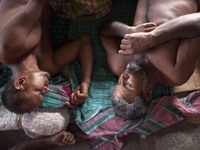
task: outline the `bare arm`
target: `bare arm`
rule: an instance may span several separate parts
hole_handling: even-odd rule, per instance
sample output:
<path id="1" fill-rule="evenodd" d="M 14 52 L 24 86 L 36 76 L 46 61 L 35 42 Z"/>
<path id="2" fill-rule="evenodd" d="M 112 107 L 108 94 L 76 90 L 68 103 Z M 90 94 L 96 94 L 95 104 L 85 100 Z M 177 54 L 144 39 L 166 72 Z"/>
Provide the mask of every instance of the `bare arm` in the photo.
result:
<path id="1" fill-rule="evenodd" d="M 125 56 L 118 53 L 118 51 L 120 44 L 120 38 L 118 37 L 122 37 L 125 33 L 125 32 L 129 31 L 130 27 L 122 23 L 116 21 L 110 22 L 112 21 L 106 21 L 108 22 L 104 22 L 101 26 L 98 33 L 99 33 L 99 38 L 102 45 L 106 53 L 107 57 L 107 62 L 110 69 L 112 73 L 116 76 L 120 76 L 121 74 L 125 69 L 126 68 L 126 64 L 130 61 L 130 56 Z"/>
<path id="2" fill-rule="evenodd" d="M 112 37 L 116 36 L 117 37 L 124 37 L 124 35 L 133 33 L 144 32 L 148 32 L 153 30 L 154 28 L 155 30 L 156 24 L 152 22 L 148 23 L 141 24 L 137 26 L 129 26 L 123 23 L 116 21 L 106 21 L 104 22 L 103 22 L 99 30 L 99 35 Z"/>
<path id="3" fill-rule="evenodd" d="M 158 45 L 167 41 L 179 38 L 191 38 L 196 37 L 200 35 L 200 21 L 199 23 L 200 17 L 200 13 L 192 13 L 194 14 L 190 14 L 178 17 L 167 22 L 159 26 L 152 31 L 148 33 L 127 34 L 124 36 L 124 40 L 122 40 L 122 45 L 123 43 L 124 47 L 121 47 L 120 53 L 126 55 L 131 54 L 144 52 L 146 50 L 150 48 Z"/>
<path id="4" fill-rule="evenodd" d="M 81 83 L 72 94 L 71 98 L 70 103 L 65 103 L 70 107 L 75 107 L 70 105 L 71 104 L 78 106 L 77 105 L 84 103 L 87 97 L 90 83 L 91 81 L 91 77 L 93 62 L 93 51 L 92 47 L 91 38 L 87 36 L 83 36 L 69 43 L 64 44 L 63 46 L 55 51 L 53 55 L 53 58 L 49 59 L 46 58 L 47 62 L 48 60 L 52 60 L 48 63 L 52 66 L 49 67 L 45 64 L 44 64 L 47 70 L 50 68 L 52 68 L 48 71 L 52 73 L 50 74 L 56 74 L 64 65 L 68 64 L 73 61 L 77 58 L 79 59 L 81 66 L 81 71 L 82 79 Z"/>
<path id="5" fill-rule="evenodd" d="M 70 133 L 66 131 L 63 131 L 53 136 L 44 138 L 30 140 L 17 145 L 9 149 L 10 150 L 35 150 L 40 149 L 46 146 L 53 145 L 64 146 L 74 144 L 75 142 L 74 136 Z"/>
<path id="6" fill-rule="evenodd" d="M 89 37 L 85 36 L 83 36 L 81 42 L 82 40 L 78 54 L 78 56 L 81 66 L 81 71 L 82 79 L 81 83 L 75 90 L 72 94 L 71 97 L 70 102 L 66 102 L 66 105 L 71 108 L 74 108 L 78 106 L 79 105 L 84 103 L 88 95 L 88 92 L 91 80 L 91 76 L 93 63 L 93 52 L 91 40 Z"/>
<path id="7" fill-rule="evenodd" d="M 44 1 L 36 0 L 29 0 L 26 5 L 22 6 L 22 8 L 1 28 L 0 33 L 0 58 L 4 63 L 9 64 L 19 60 L 19 58 L 32 51 L 33 49 L 38 43 L 40 39 L 40 27 L 38 23 L 43 9 L 49 0 L 42 0 Z"/>

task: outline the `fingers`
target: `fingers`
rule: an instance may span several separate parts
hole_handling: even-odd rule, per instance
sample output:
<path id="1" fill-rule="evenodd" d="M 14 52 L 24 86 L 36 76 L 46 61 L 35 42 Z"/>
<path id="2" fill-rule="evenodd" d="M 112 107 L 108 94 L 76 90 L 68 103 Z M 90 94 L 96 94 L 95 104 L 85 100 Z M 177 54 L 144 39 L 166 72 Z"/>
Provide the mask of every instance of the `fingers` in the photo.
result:
<path id="1" fill-rule="evenodd" d="M 146 27 L 150 28 L 151 27 L 156 27 L 157 26 L 154 22 L 150 22 L 148 23 L 144 23 L 143 26 Z"/>
<path id="2" fill-rule="evenodd" d="M 130 34 L 125 34 L 124 37 L 125 40 L 130 40 L 132 37 L 132 35 Z"/>
<path id="3" fill-rule="evenodd" d="M 131 48 L 132 46 L 132 41 L 133 43 L 132 39 L 134 38 L 130 38 L 129 35 L 125 35 L 124 37 L 125 38 L 121 40 L 120 48 L 123 50 L 123 49 L 126 50 Z"/>
<path id="4" fill-rule="evenodd" d="M 118 52 L 121 54 L 125 55 L 129 55 L 133 54 L 132 50 L 119 50 Z"/>
<path id="5" fill-rule="evenodd" d="M 79 105 L 84 103 L 87 97 L 88 96 L 84 93 L 80 93 L 80 91 L 75 91 L 77 92 L 72 93 L 71 97 L 70 102 L 68 102 L 66 101 L 65 103 L 68 107 L 73 109 L 74 108 L 75 108 Z"/>
<path id="6" fill-rule="evenodd" d="M 65 145 L 67 144 L 68 145 L 74 144 L 76 140 L 75 141 L 74 135 L 69 132 L 65 131 L 64 133 L 63 131 L 63 138 L 62 142 L 66 144 Z"/>
<path id="7" fill-rule="evenodd" d="M 126 39 L 122 39 L 121 42 L 121 44 L 123 44 L 127 45 L 132 43 L 131 40 Z"/>
<path id="8" fill-rule="evenodd" d="M 66 101 L 65 103 L 67 106 L 68 107 L 73 109 L 77 107 L 79 105 L 75 105 L 70 103 Z"/>
<path id="9" fill-rule="evenodd" d="M 133 49 L 132 46 L 133 40 L 132 36 L 131 36 L 128 34 L 127 34 L 123 37 L 125 38 L 121 40 L 120 48 L 119 53 L 125 55 L 129 55 L 134 53 L 132 49 Z"/>
<path id="10" fill-rule="evenodd" d="M 80 91 L 75 91 L 77 92 L 72 93 L 70 102 L 73 104 L 79 104 L 84 103 L 86 98 L 87 98 L 87 95 L 84 93 L 80 93 Z"/>
<path id="11" fill-rule="evenodd" d="M 143 31 L 145 32 L 149 32 L 155 29 L 157 27 L 150 27 L 152 28 L 147 28 Z"/>

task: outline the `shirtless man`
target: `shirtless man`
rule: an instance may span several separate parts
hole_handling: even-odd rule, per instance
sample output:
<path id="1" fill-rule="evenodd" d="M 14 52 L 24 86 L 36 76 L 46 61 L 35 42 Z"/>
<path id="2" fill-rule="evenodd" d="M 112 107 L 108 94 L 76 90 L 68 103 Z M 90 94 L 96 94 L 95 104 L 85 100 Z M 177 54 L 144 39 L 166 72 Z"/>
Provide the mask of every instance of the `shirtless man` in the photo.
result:
<path id="1" fill-rule="evenodd" d="M 112 96 L 112 103 L 116 113 L 127 119 L 133 119 L 142 116 L 147 109 L 148 105 L 146 104 L 151 98 L 153 85 L 171 86 L 180 85 L 186 82 L 192 74 L 194 70 L 200 55 L 200 51 L 198 50 L 200 38 L 186 39 L 178 39 L 167 42 L 152 48 L 146 51 L 126 56 L 118 53 L 119 48 L 122 50 L 130 48 L 132 41 L 124 39 L 120 42 L 119 36 L 123 38 L 125 34 L 130 34 L 142 31 L 149 31 L 155 29 L 155 24 L 151 23 L 141 24 L 147 22 L 154 22 L 158 26 L 174 18 L 184 15 L 197 12 L 199 3 L 198 0 L 180 0 L 176 1 L 172 0 L 167 1 L 163 0 L 139 0 L 138 3 L 133 26 L 128 26 L 122 23 L 116 21 L 112 22 L 105 22 L 101 27 L 99 31 L 99 36 L 102 44 L 106 52 L 108 64 L 110 69 L 119 79 Z M 129 62 L 135 62 L 128 65 Z M 142 111 L 139 113 L 136 111 Z"/>
<path id="2" fill-rule="evenodd" d="M 76 89 L 71 98 L 71 105 L 76 106 L 84 102 L 87 96 L 88 90 L 90 83 L 90 77 L 92 69 L 93 56 L 91 40 L 88 36 L 83 36 L 69 43 L 64 44 L 63 46 L 55 51 L 52 50 L 50 38 L 50 33 L 52 17 L 51 9 L 48 4 L 49 0 L 1 0 L 0 5 L 0 61 L 9 67 L 12 71 L 13 75 L 11 80 L 7 84 L 2 96 L 2 102 L 9 110 L 17 113 L 26 112 L 33 110 L 39 106 L 43 100 L 43 96 L 49 91 L 48 86 L 48 78 L 52 75 L 57 74 L 63 66 L 74 60 L 78 57 L 82 68 L 82 83 Z"/>
<path id="3" fill-rule="evenodd" d="M 118 52 L 125 55 L 135 54 L 133 53 L 139 53 L 143 52 L 148 49 L 173 39 L 184 38 L 191 38 L 196 37 L 200 35 L 200 21 L 199 23 L 200 17 L 200 13 L 192 13 L 194 14 L 189 14 L 175 18 L 162 24 L 154 29 L 153 31 L 149 32 L 142 32 L 127 34 L 124 37 L 123 43 L 121 46 L 122 49 Z"/>

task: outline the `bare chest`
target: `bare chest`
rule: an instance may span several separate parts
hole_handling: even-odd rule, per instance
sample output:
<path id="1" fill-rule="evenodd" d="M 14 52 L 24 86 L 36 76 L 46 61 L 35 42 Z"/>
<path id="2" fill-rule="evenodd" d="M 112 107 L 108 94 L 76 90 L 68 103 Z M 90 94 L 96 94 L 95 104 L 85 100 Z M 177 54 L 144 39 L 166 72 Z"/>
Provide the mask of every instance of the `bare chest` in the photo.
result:
<path id="1" fill-rule="evenodd" d="M 198 9 L 199 1 L 197 0 L 146 0 L 147 4 L 147 8 L 146 17 L 150 23 L 151 21 L 155 22 L 158 25 L 163 23 L 174 18 L 187 14 L 194 13 L 198 11 Z"/>

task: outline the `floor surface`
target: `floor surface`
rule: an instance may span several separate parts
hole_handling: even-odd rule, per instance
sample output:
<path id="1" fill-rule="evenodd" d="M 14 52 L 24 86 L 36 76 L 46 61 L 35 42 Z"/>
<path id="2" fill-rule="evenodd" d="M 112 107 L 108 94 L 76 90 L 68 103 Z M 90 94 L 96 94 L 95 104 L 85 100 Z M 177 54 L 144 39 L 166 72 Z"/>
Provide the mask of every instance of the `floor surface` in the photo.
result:
<path id="1" fill-rule="evenodd" d="M 147 136 L 145 137 L 147 138 L 141 138 L 141 136 L 137 134 L 130 134 L 124 137 L 124 145 L 122 149 L 123 150 L 200 150 L 200 125 L 187 123 L 179 123 L 175 125 L 164 129 L 151 135 Z M 11 146 L 18 143 L 28 139 L 28 138 L 22 130 L 18 130 L 20 131 L 1 131 L 0 134 L 0 150 L 5 150 L 9 148 Z M 78 138 L 76 144 L 66 147 L 62 147 L 52 146 L 41 149 L 43 150 L 89 150 L 89 149 L 86 142 L 82 139 Z"/>

